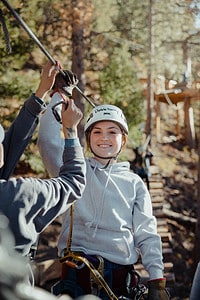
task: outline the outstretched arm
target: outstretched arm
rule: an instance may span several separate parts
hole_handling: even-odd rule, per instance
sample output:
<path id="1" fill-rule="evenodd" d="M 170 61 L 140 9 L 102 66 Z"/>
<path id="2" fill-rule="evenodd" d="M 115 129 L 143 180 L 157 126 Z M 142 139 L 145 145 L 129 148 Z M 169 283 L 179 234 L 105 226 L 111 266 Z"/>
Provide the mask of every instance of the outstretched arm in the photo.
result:
<path id="1" fill-rule="evenodd" d="M 3 142 L 4 150 L 4 166 L 0 170 L 0 178 L 4 179 L 8 179 L 12 173 L 18 161 L 25 149 L 27 145 L 30 141 L 39 121 L 39 115 L 47 108 L 43 100 L 55 81 L 55 77 L 58 72 L 52 64 L 48 62 L 43 69 L 40 82 L 37 91 L 30 96 L 25 102 L 20 111 L 17 117 L 12 124 L 6 133 L 5 138 Z"/>
<path id="2" fill-rule="evenodd" d="M 62 112 L 63 133 L 65 138 L 65 145 L 63 149 L 63 163 L 60 169 L 59 176 L 54 178 L 44 180 L 33 178 L 13 178 L 7 181 L 2 180 L 0 187 L 1 198 L 5 201 L 0 201 L 0 209 L 8 218 L 10 222 L 10 226 L 14 234 L 16 242 L 16 248 L 25 255 L 28 253 L 31 245 L 36 242 L 39 233 L 59 215 L 65 212 L 71 205 L 75 201 L 81 197 L 85 186 L 85 178 L 86 168 L 82 148 L 77 137 L 77 125 L 82 117 L 82 113 L 75 105 L 73 100 L 69 100 L 68 109 L 63 103 Z"/>

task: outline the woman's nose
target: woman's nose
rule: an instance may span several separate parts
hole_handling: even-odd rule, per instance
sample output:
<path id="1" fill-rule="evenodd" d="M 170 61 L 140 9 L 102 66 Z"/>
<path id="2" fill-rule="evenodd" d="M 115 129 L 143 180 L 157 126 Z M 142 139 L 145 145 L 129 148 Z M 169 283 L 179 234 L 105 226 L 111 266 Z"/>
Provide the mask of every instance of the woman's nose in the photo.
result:
<path id="1" fill-rule="evenodd" d="M 108 133 L 103 133 L 102 135 L 102 139 L 107 140 L 109 137 Z"/>

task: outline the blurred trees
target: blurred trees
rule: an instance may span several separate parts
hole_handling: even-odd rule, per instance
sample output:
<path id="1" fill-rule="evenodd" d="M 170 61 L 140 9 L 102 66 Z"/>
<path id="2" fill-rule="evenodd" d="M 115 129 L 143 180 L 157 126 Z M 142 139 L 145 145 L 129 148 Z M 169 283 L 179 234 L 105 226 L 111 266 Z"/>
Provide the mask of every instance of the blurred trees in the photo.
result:
<path id="1" fill-rule="evenodd" d="M 197 80 L 200 75 L 199 69 L 200 65 L 199 56 L 199 28 L 197 24 L 199 13 L 198 1 L 152 0 L 152 28 L 151 32 L 153 53 L 150 58 L 149 39 L 149 0 L 142 1 L 132 0 L 72 0 L 58 1 L 54 0 L 36 1 L 9 0 L 9 2 L 36 35 L 45 47 L 55 59 L 60 61 L 65 69 L 71 69 L 78 75 L 80 88 L 97 104 L 107 102 L 119 105 L 123 109 L 134 132 L 139 132 L 135 129 L 146 121 L 146 94 L 142 92 L 148 87 L 147 76 L 150 69 L 154 80 L 162 74 L 168 79 L 183 80 L 183 75 L 190 76 Z M 0 2 L 0 7 L 4 13 L 10 37 L 12 52 L 7 55 L 3 36 L 1 33 L 0 54 L 1 59 L 0 74 L 1 116 L 5 126 L 8 126 L 19 106 L 30 93 L 36 89 L 40 74 L 41 67 L 47 59 L 7 9 Z M 86 114 L 92 107 L 75 92 L 77 103 Z M 83 123 L 80 127 L 80 136 L 83 137 Z M 192 62 L 192 74 L 188 73 L 191 60 Z M 9 118 L 9 111 L 13 113 Z"/>
<path id="2" fill-rule="evenodd" d="M 186 79 L 189 83 L 194 80 L 200 83 L 200 5 L 198 0 L 145 0 L 141 1 L 133 0 L 40 0 L 29 1 L 21 0 L 9 0 L 9 2 L 31 29 L 54 58 L 62 63 L 64 69 L 71 69 L 78 75 L 80 88 L 97 104 L 104 103 L 110 103 L 118 105 L 123 109 L 128 119 L 130 129 L 130 137 L 136 143 L 140 143 L 141 137 L 138 133 L 142 123 L 147 122 L 147 95 L 146 91 L 151 83 L 147 80 L 150 70 L 153 82 L 163 75 L 167 80 L 173 79 L 179 82 Z M 12 52 L 7 54 L 1 25 L 0 46 L 0 104 L 1 108 L 0 121 L 6 128 L 17 114 L 19 107 L 37 86 L 42 66 L 47 59 L 40 50 L 1 2 L 0 7 L 4 14 L 12 48 Z M 43 171 L 36 145 L 37 132 L 33 139 L 33 143 L 29 145 L 23 158 L 23 163 L 42 175 Z M 81 109 L 87 114 L 91 107 L 79 94 L 75 93 L 74 96 Z M 198 214 L 198 222 L 196 232 L 197 239 L 196 250 L 196 256 L 199 260 L 199 239 L 200 217 Z M 199 187 L 200 175 L 198 173 L 197 192 L 198 202 L 197 206 L 199 215 L 200 192 Z M 199 117 L 199 102 L 193 106 Z M 194 122 L 199 134 L 200 119 Z M 152 12 L 151 28 L 149 28 L 149 21 L 150 7 Z M 83 138 L 83 122 L 80 127 L 79 135 Z M 150 104 L 150 117 L 154 112 Z M 197 139 L 200 146 L 200 137 L 198 133 Z M 200 173 L 200 168 L 198 163 L 198 172 Z"/>
<path id="3" fill-rule="evenodd" d="M 109 57 L 109 63 L 100 73 L 100 90 L 101 100 L 105 103 L 109 103 L 114 104 L 120 107 L 125 113 L 130 128 L 141 123 L 144 119 L 144 98 L 142 94 L 142 90 L 137 77 L 137 71 L 136 67 L 133 62 L 130 58 L 130 53 L 128 52 L 126 42 L 119 48 L 115 48 Z"/>
<path id="4" fill-rule="evenodd" d="M 47 59 L 32 39 L 28 35 L 8 9 L 0 2 L 0 7 L 4 15 L 9 34 L 12 52 L 8 54 L 5 50 L 6 49 L 3 34 L 1 34 L 0 53 L 1 58 L 0 73 L 0 90 L 1 98 L 0 102 L 1 108 L 1 121 L 6 129 L 18 112 L 20 106 L 24 101 L 37 87 L 39 81 L 41 68 Z M 64 68 L 71 68 L 71 31 L 67 30 L 71 23 L 64 21 L 70 17 L 70 3 L 62 3 L 62 5 L 57 5 L 57 1 L 52 0 L 46 1 L 41 1 L 37 0 L 33 2 L 21 1 L 8 1 L 33 32 L 37 36 L 44 46 L 55 59 L 61 61 Z M 33 138 L 33 143 L 28 146 L 23 159 L 23 168 L 31 164 L 31 168 L 37 172 L 41 172 L 43 168 L 36 145 L 37 132 Z"/>

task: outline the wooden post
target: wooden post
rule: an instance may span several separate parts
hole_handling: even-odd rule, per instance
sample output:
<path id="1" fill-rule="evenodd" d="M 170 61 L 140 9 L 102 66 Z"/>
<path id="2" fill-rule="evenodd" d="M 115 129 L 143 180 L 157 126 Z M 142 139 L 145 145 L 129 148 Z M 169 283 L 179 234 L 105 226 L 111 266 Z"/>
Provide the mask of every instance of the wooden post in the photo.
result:
<path id="1" fill-rule="evenodd" d="M 178 138 L 180 136 L 180 132 L 179 119 L 179 110 L 177 110 L 176 113 L 176 134 Z"/>
<path id="2" fill-rule="evenodd" d="M 84 16 L 85 10 L 84 3 L 77 0 L 72 0 L 71 2 L 72 14 L 72 70 L 77 76 L 79 80 L 79 88 L 84 92 L 85 88 L 84 65 Z M 73 95 L 73 96 L 76 101 L 76 103 L 83 113 L 84 115 L 85 109 L 85 104 L 83 99 L 81 95 L 74 88 Z M 78 128 L 78 134 L 82 145 L 84 145 L 84 120 L 82 120 Z"/>
<path id="3" fill-rule="evenodd" d="M 155 96 L 156 104 L 156 139 L 159 143 L 160 141 L 160 108 L 159 97 L 157 96 Z"/>
<path id="4" fill-rule="evenodd" d="M 193 121 L 192 120 L 193 118 L 190 107 L 191 100 L 190 102 L 190 97 L 186 97 L 186 99 L 184 101 L 184 114 L 185 132 L 185 138 L 186 142 L 190 148 L 194 148 L 194 145 L 195 143 L 193 135 L 194 135 Z"/>

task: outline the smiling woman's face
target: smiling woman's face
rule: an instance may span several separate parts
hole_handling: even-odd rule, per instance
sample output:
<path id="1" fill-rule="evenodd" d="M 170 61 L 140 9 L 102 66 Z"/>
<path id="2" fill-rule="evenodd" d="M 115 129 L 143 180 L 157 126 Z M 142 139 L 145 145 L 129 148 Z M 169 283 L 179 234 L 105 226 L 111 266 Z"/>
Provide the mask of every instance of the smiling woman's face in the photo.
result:
<path id="1" fill-rule="evenodd" d="M 110 157 L 114 157 L 119 153 L 124 142 L 121 128 L 114 122 L 110 121 L 100 121 L 102 122 L 97 122 L 94 126 L 91 131 L 90 140 L 90 146 L 92 150 L 93 154 L 97 154 L 97 156 L 100 156 L 105 158 Z M 98 157 L 94 157 L 98 160 L 99 160 Z"/>

